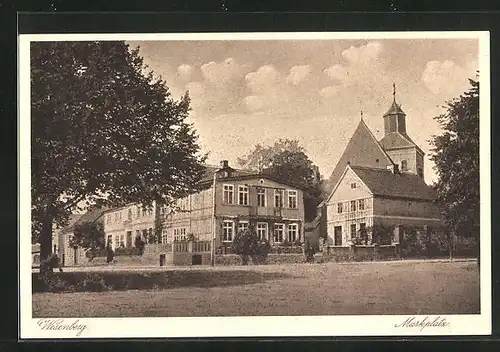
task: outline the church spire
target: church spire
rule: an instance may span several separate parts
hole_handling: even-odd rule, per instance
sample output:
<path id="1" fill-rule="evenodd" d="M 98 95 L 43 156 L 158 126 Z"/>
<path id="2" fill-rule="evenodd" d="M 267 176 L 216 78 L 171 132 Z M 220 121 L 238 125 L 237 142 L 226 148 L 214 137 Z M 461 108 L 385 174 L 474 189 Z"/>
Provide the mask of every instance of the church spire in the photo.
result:
<path id="1" fill-rule="evenodd" d="M 388 111 L 384 115 L 384 123 L 385 135 L 395 132 L 406 134 L 406 124 L 405 117 L 406 115 L 399 104 L 398 105 L 395 98 L 396 94 L 396 85 L 397 84 L 393 83 L 393 90 L 392 94 L 393 96 L 393 101 Z"/>

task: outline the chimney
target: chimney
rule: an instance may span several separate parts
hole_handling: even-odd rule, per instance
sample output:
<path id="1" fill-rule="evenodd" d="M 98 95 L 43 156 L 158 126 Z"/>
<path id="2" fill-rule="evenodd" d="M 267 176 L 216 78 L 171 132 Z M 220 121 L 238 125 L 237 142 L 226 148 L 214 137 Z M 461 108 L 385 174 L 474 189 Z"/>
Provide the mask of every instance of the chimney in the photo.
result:
<path id="1" fill-rule="evenodd" d="M 220 167 L 221 169 L 225 169 L 229 168 L 228 161 L 229 160 L 221 160 L 220 163 Z"/>

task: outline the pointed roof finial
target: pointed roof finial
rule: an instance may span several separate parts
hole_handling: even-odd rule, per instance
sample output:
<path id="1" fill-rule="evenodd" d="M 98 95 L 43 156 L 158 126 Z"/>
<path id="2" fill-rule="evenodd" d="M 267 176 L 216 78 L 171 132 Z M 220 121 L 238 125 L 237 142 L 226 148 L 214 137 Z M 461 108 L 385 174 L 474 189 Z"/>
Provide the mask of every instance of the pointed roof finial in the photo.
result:
<path id="1" fill-rule="evenodd" d="M 361 116 L 361 120 L 363 120 L 363 113 L 362 109 L 360 113 Z"/>
<path id="2" fill-rule="evenodd" d="M 395 103 L 396 88 L 396 86 L 394 82 L 393 84 L 393 100 Z"/>

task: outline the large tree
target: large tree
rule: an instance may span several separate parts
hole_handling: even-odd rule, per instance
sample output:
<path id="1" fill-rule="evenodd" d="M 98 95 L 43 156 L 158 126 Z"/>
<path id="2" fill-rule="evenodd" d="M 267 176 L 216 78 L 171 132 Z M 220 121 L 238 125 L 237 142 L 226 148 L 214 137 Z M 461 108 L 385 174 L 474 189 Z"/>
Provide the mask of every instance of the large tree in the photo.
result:
<path id="1" fill-rule="evenodd" d="M 316 207 L 322 199 L 321 185 L 322 179 L 317 167 L 313 163 L 306 154 L 304 149 L 297 140 L 279 139 L 274 145 L 268 146 L 264 146 L 257 144 L 251 152 L 242 158 L 238 158 L 238 162 L 239 166 L 271 175 L 285 182 L 289 182 L 302 185 L 305 189 L 304 196 L 304 204 L 306 221 L 311 221 L 316 216 Z"/>
<path id="2" fill-rule="evenodd" d="M 51 251 L 52 225 L 64 225 L 70 213 L 81 205 L 118 205 L 136 201 L 148 207 L 154 202 L 169 204 L 173 199 L 190 192 L 202 176 L 203 170 L 201 165 L 205 157 L 201 156 L 196 134 L 191 125 L 186 121 L 191 107 L 188 92 L 178 100 L 173 99 L 164 81 L 147 68 L 139 54 L 139 48 L 132 49 L 124 42 L 31 42 L 31 136 L 32 220 L 35 239 L 41 244 L 41 259 L 48 257 Z"/>
<path id="3" fill-rule="evenodd" d="M 479 242 L 480 212 L 479 179 L 479 81 L 470 80 L 471 88 L 459 97 L 447 103 L 446 112 L 436 118 L 443 130 L 442 134 L 432 138 L 433 152 L 431 159 L 435 164 L 435 168 L 438 174 L 438 181 L 435 186 L 447 228 L 456 236 L 473 237 Z"/>

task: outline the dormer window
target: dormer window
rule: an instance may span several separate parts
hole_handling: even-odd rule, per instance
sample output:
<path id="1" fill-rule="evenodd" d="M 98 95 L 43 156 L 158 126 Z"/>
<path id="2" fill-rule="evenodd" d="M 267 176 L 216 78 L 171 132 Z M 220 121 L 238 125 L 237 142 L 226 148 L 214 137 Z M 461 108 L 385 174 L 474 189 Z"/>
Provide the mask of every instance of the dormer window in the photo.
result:
<path id="1" fill-rule="evenodd" d="M 357 186 L 356 183 L 351 183 L 350 185 L 351 189 L 356 189 Z"/>

